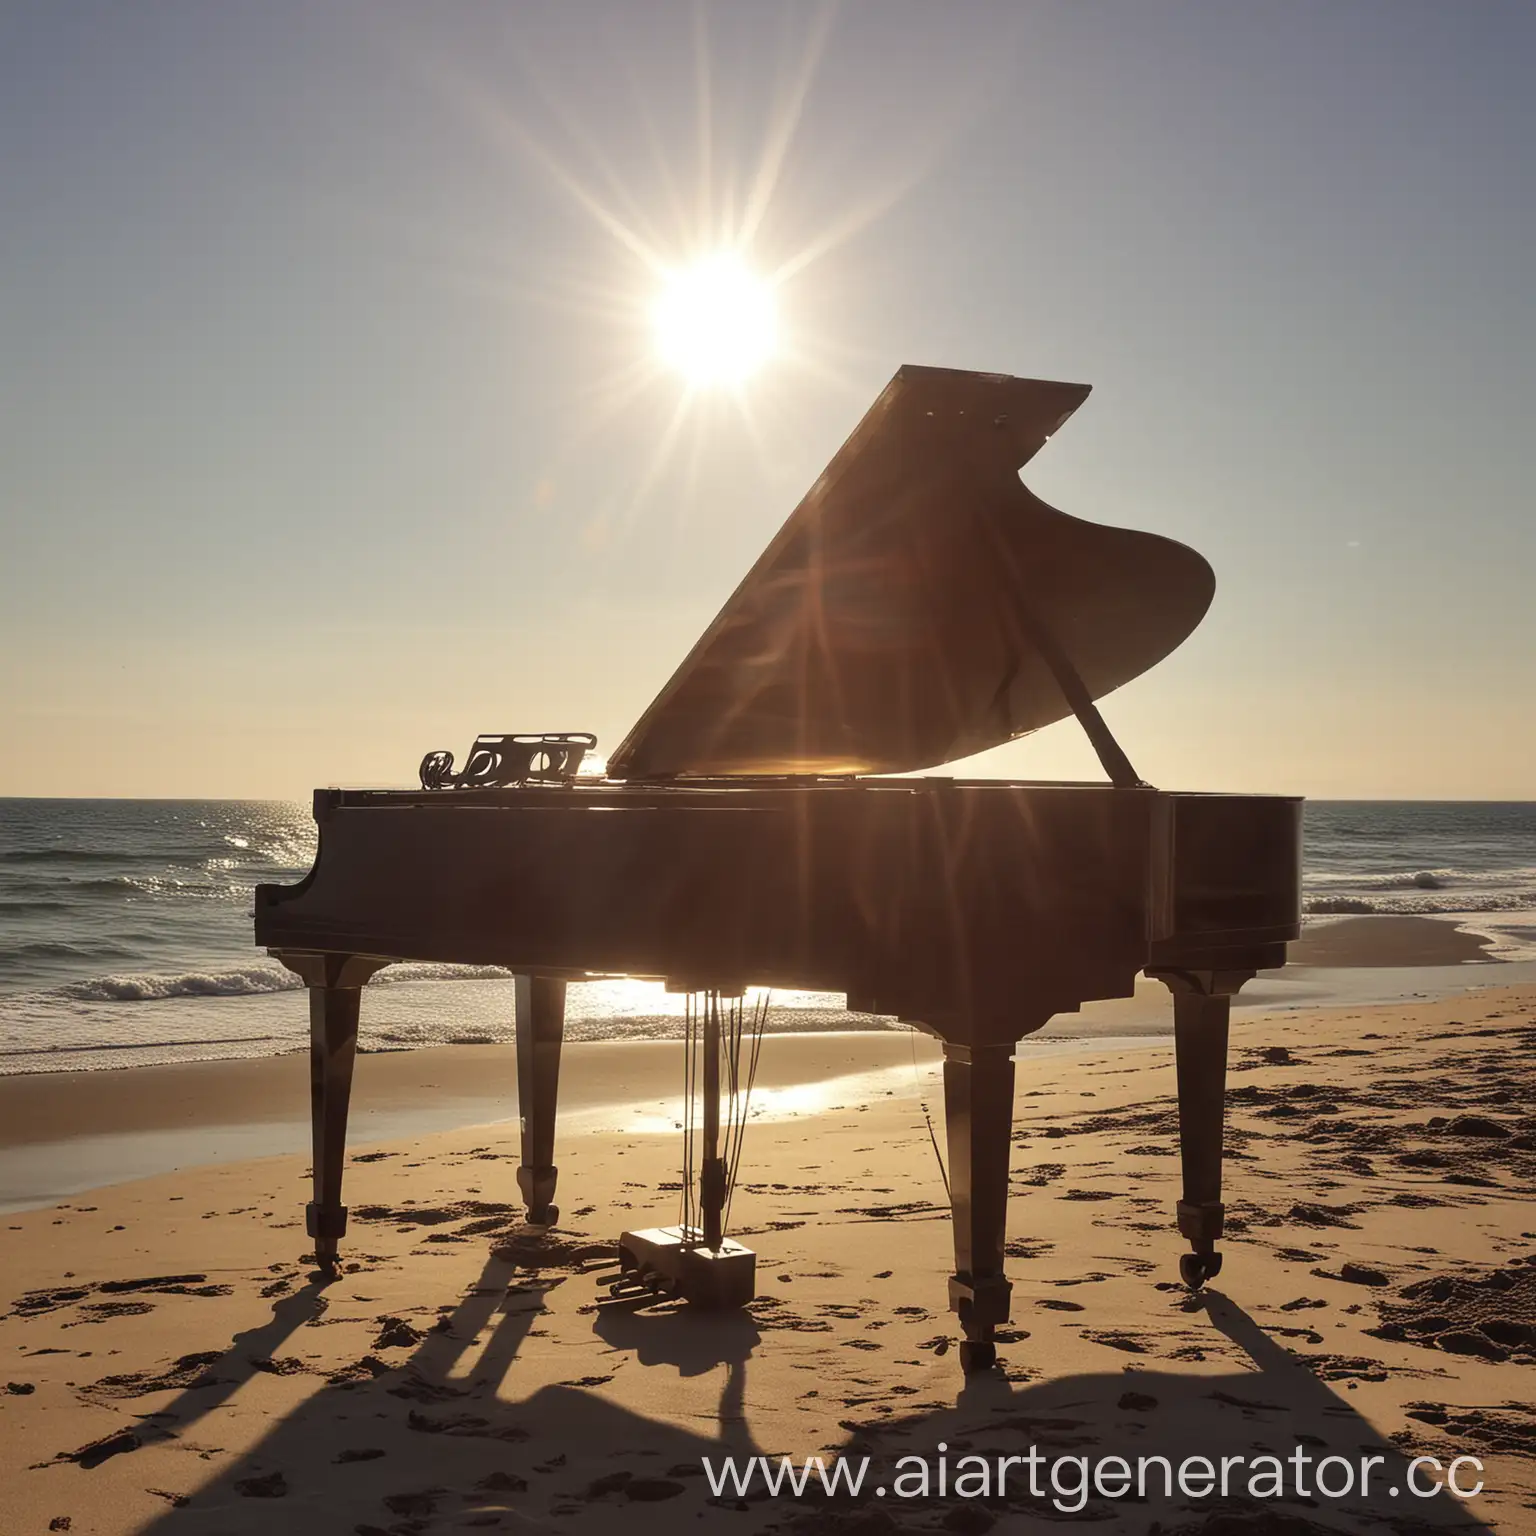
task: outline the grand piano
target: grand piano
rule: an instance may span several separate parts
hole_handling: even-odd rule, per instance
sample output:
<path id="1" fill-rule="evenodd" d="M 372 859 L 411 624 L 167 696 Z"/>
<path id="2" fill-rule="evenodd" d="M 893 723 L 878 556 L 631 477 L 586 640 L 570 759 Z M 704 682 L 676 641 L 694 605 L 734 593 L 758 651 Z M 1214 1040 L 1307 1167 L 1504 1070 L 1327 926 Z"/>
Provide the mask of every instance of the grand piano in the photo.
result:
<path id="1" fill-rule="evenodd" d="M 1259 970 L 1279 966 L 1299 928 L 1299 798 L 1162 791 L 1142 782 L 1094 702 L 1164 658 L 1200 623 L 1215 589 L 1211 569 L 1197 553 L 1164 537 L 1085 522 L 1052 509 L 1025 488 L 1018 473 L 1088 396 L 1083 385 L 920 367 L 901 368 L 598 776 L 578 771 L 592 738 L 575 733 L 482 738 L 459 773 L 446 752 L 428 755 L 419 790 L 321 789 L 314 796 L 319 855 L 300 884 L 257 888 L 254 939 L 309 987 L 314 1158 L 307 1229 L 321 1264 L 334 1264 L 348 1215 L 341 1201 L 347 1110 L 363 986 L 391 961 L 470 962 L 514 972 L 522 1193 L 531 1223 L 555 1220 L 555 1115 L 566 984 L 595 976 L 658 978 L 677 991 L 783 987 L 846 994 L 848 1008 L 913 1022 L 941 1040 L 955 1257 L 949 1299 L 963 1329 L 966 1369 L 989 1367 L 1010 1300 L 1004 1251 L 1016 1042 L 1087 1000 L 1128 996 L 1143 972 L 1172 991 L 1183 1187 L 1176 1211 L 1185 1283 L 1196 1288 L 1220 1269 L 1223 1114 L 1230 998 Z M 924 773 L 1072 715 L 1081 723 L 1107 775 L 1103 784 L 982 780 Z"/>

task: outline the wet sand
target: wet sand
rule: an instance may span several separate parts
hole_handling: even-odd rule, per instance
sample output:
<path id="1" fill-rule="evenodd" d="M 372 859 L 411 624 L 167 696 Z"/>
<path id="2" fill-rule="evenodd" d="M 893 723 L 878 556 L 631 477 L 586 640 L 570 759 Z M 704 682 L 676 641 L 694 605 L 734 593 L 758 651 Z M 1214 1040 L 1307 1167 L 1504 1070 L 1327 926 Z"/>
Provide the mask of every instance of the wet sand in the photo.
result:
<path id="1" fill-rule="evenodd" d="M 210 1129 L 244 1123 L 309 1121 L 307 1052 L 272 1057 L 170 1064 L 102 1071 L 0 1076 L 0 1149 L 88 1134 L 116 1134 L 169 1129 Z M 358 1119 L 446 1106 L 459 1124 L 513 1117 L 517 1112 L 514 1054 L 509 1044 L 434 1047 L 360 1054 L 355 1071 L 353 1106 Z M 680 1041 L 577 1042 L 564 1048 L 561 1103 L 563 1112 L 659 1100 L 681 1089 Z M 909 1062 L 914 1048 L 905 1031 L 776 1036 L 765 1042 L 761 1079 L 765 1087 L 779 1087 Z M 918 1047 L 928 1055 L 936 1048 L 923 1036 Z"/>
<path id="2" fill-rule="evenodd" d="M 1295 966 L 1348 968 L 1369 967 L 1440 966 L 1474 963 L 1497 963 L 1489 953 L 1492 941 L 1483 935 L 1465 932 L 1447 921 L 1411 916 L 1379 915 L 1347 918 L 1307 928 L 1300 939 L 1289 946 L 1288 963 Z"/>

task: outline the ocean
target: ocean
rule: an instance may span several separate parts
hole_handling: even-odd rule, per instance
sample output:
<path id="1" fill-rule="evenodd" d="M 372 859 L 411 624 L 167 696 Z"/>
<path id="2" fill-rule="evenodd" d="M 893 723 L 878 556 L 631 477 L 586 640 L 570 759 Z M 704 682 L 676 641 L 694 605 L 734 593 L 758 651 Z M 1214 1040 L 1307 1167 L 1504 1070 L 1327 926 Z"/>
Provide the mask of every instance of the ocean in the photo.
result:
<path id="1" fill-rule="evenodd" d="M 256 882 L 294 882 L 311 866 L 316 836 L 308 807 L 280 802 L 29 800 L 0 800 L 0 1073 L 92 1069 L 151 1062 L 274 1054 L 304 1045 L 308 1023 L 295 978 L 250 945 L 251 893 Z M 1488 936 L 1499 959 L 1536 960 L 1536 802 L 1312 802 L 1306 808 L 1304 908 L 1314 923 L 1367 912 L 1437 916 Z M 368 990 L 359 1045 L 365 1050 L 512 1039 L 511 980 L 500 970 L 474 966 L 400 965 L 382 972 Z M 569 1039 L 671 1036 L 681 1033 L 682 1001 L 652 983 L 599 982 L 570 989 Z M 770 1026 L 779 1030 L 882 1027 L 881 1021 L 843 1013 L 841 997 L 775 992 Z"/>

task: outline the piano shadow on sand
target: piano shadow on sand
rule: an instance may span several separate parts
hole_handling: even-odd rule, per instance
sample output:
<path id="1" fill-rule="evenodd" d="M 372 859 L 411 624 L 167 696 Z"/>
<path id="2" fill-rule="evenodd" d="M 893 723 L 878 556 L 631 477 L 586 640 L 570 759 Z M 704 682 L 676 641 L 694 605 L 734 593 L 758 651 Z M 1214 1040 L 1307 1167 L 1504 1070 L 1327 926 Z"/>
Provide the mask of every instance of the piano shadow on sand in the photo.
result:
<path id="1" fill-rule="evenodd" d="M 750 1358 L 760 1336 L 749 1318 L 673 1307 L 656 1314 L 598 1308 L 593 1330 L 619 1352 L 624 1368 L 648 1373 L 647 1394 L 664 1403 L 676 1377 L 718 1370 L 723 1385 L 716 1425 L 703 1431 L 617 1406 L 588 1384 L 553 1384 L 516 1399 L 516 1357 L 560 1275 L 531 1276 L 492 1256 L 475 1286 L 398 1364 L 367 1357 L 339 1373 L 284 1418 L 240 1461 L 147 1527 L 152 1536 L 261 1532 L 411 1536 L 446 1530 L 670 1530 L 698 1518 L 785 1533 L 1006 1529 L 1019 1517 L 1121 1522 L 1114 1528 L 1285 1536 L 1353 1530 L 1486 1532 L 1471 1508 L 1449 1499 L 1347 1498 L 1337 1502 L 1167 1499 L 1156 1486 L 1139 1502 L 1088 1499 L 1081 1511 L 1065 1512 L 1017 1487 L 989 1500 L 875 1498 L 872 1487 L 891 1482 L 902 1456 L 972 1455 L 1021 1455 L 1035 1445 L 1043 1456 L 1159 1456 L 1289 1454 L 1299 1442 L 1320 1455 L 1381 1456 L 1372 1487 L 1405 1489 L 1408 1460 L 1337 1393 L 1225 1296 L 1212 1290 L 1171 1303 L 1207 1335 L 1212 1354 L 1242 1352 L 1243 1368 L 1202 1376 L 1144 1367 L 1019 1383 L 999 1370 L 968 1377 L 959 1393 L 906 1414 L 872 1412 L 874 1403 L 901 1402 L 874 1384 L 844 1401 L 837 1455 L 872 1458 L 863 1497 L 712 1498 L 700 1463 L 705 1457 L 809 1454 L 815 1447 L 761 1443 L 753 1437 Z M 154 1421 L 162 1435 L 187 1437 L 269 1353 L 319 1311 L 313 1286 L 275 1305 L 272 1323 L 245 1335 Z M 819 1380 L 831 1400 L 835 1372 Z"/>

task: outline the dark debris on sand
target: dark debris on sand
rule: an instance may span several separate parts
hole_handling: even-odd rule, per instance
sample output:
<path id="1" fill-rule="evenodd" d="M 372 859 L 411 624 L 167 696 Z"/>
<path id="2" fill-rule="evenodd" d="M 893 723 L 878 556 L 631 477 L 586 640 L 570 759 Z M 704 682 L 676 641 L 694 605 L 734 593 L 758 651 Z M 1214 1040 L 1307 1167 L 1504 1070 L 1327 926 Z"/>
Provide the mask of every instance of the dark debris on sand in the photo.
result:
<path id="1" fill-rule="evenodd" d="M 1210 1515 L 1203 1520 L 1169 1529 L 1165 1536 L 1340 1536 L 1340 1526 L 1323 1524 L 1301 1515 L 1267 1509 L 1247 1513 L 1220 1512 Z M 1388 1533 L 1392 1536 L 1420 1536 L 1431 1528 L 1409 1518 L 1398 1521 L 1373 1521 L 1371 1529 Z"/>
<path id="2" fill-rule="evenodd" d="M 233 1486 L 242 1497 L 269 1499 L 286 1497 L 289 1491 L 285 1477 L 281 1471 L 276 1471 L 269 1474 L 236 1480 Z"/>
<path id="3" fill-rule="evenodd" d="M 1475 1032 L 1508 1046 L 1469 1059 L 1465 1052 L 1415 1059 L 1400 1066 L 1384 1063 L 1371 1081 L 1323 1084 L 1311 1081 L 1233 1083 L 1226 1097 L 1232 1109 L 1246 1109 L 1258 1125 L 1228 1125 L 1228 1155 L 1241 1160 L 1249 1142 L 1273 1134 L 1315 1146 L 1314 1167 L 1353 1180 L 1377 1178 L 1394 1169 L 1437 1176 L 1433 1182 L 1462 1189 L 1497 1189 L 1536 1193 L 1536 1116 L 1527 1113 L 1533 1077 L 1531 1045 L 1536 1035 L 1523 1024 L 1481 1031 L 1459 1030 L 1440 1038 L 1460 1040 Z M 1133 1144 L 1116 1150 L 1126 1156 L 1172 1155 L 1176 1149 L 1177 1113 L 1167 1104 L 1147 1103 L 1081 1118 L 1057 1116 L 1015 1130 L 1015 1142 L 1106 1134 L 1133 1138 Z M 1303 1071 L 1308 1064 L 1280 1045 L 1245 1051 L 1234 1072 L 1262 1068 Z M 1395 1193 L 1387 1203 L 1411 1208 L 1462 1202 L 1415 1190 Z M 1292 1218 L 1308 1225 L 1337 1225 L 1327 1207 L 1305 1202 Z M 1059 1169 L 1045 1164 L 1031 1176 L 1024 1170 L 1015 1182 L 1039 1185 L 1061 1175 Z M 1424 1118 L 1404 1124 L 1402 1112 L 1419 1112 Z M 1362 1053 L 1346 1047 L 1329 1055 Z"/>
<path id="4" fill-rule="evenodd" d="M 1536 1364 L 1536 1252 L 1480 1274 L 1443 1274 L 1425 1278 L 1402 1287 L 1393 1298 L 1380 1300 L 1381 1325 L 1373 1331 L 1378 1337 L 1410 1342 L 1454 1354 L 1479 1356 L 1490 1361 Z"/>
<path id="5" fill-rule="evenodd" d="M 887 1502 L 865 1496 L 853 1499 L 841 1495 L 836 1501 L 810 1498 L 781 1525 L 768 1528 L 788 1536 L 891 1536 L 900 1532 L 949 1532 L 971 1536 L 1036 1529 L 1046 1530 L 1072 1524 L 1101 1524 L 1115 1519 L 1120 1509 L 1102 1500 L 1091 1500 L 1079 1511 L 1067 1515 L 1047 1501 L 1020 1496 L 961 1502 L 950 1499 L 905 1501 L 894 1510 Z M 1248 1504 L 1216 1511 L 1192 1522 L 1166 1527 L 1155 1518 L 1146 1528 L 1149 1536 L 1341 1536 L 1344 1530 L 1358 1529 L 1352 1520 L 1347 1527 L 1323 1523 L 1301 1514 Z M 1400 1520 L 1384 1520 L 1374 1517 L 1369 1528 L 1393 1536 L 1426 1536 L 1431 1528 L 1408 1516 Z M 721 1500 L 721 1506 L 745 1511 L 746 1502 Z"/>
<path id="6" fill-rule="evenodd" d="M 1530 1456 L 1536 1455 L 1536 1409 L 1529 1404 L 1510 1402 L 1501 1408 L 1465 1407 L 1428 1402 L 1414 1402 L 1407 1406 L 1406 1417 L 1444 1432 L 1453 1444 L 1462 1447 L 1469 1443 L 1486 1450 Z"/>
<path id="7" fill-rule="evenodd" d="M 59 1461 L 72 1462 L 86 1469 L 93 1469 L 114 1456 L 137 1450 L 144 1443 L 139 1435 L 130 1430 L 122 1429 L 113 1432 L 83 1446 L 72 1452 L 61 1452 L 55 1459 Z"/>
<path id="8" fill-rule="evenodd" d="M 185 1354 L 163 1369 L 110 1375 L 101 1378 L 82 1390 L 83 1394 L 96 1399 L 124 1399 L 164 1391 L 182 1391 L 221 1384 L 228 1379 L 214 1375 L 212 1368 L 226 1358 L 226 1350 L 212 1350 Z"/>
<path id="9" fill-rule="evenodd" d="M 421 1228 L 433 1228 L 421 1241 L 435 1243 L 469 1241 L 478 1238 L 492 1239 L 491 1256 L 533 1273 L 551 1269 L 577 1271 L 594 1259 L 614 1257 L 614 1243 L 593 1240 L 585 1233 L 527 1225 L 518 1205 L 470 1199 L 429 1206 L 371 1204 L 354 1209 L 351 1214 L 356 1221 L 388 1223 L 405 1232 Z"/>
<path id="10" fill-rule="evenodd" d="M 92 1297 L 121 1295 L 126 1293 L 183 1295 L 218 1297 L 231 1295 L 234 1288 L 225 1284 L 207 1284 L 207 1274 L 192 1273 L 142 1278 L 89 1282 L 28 1292 L 12 1303 L 12 1316 L 30 1317 L 89 1301 Z M 149 1303 L 96 1303 L 88 1309 L 106 1315 L 123 1315 L 127 1311 L 142 1312 L 151 1310 Z"/>

